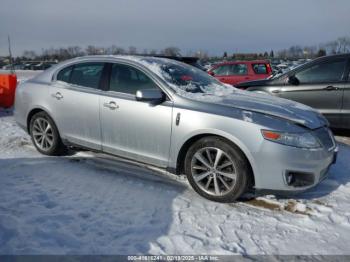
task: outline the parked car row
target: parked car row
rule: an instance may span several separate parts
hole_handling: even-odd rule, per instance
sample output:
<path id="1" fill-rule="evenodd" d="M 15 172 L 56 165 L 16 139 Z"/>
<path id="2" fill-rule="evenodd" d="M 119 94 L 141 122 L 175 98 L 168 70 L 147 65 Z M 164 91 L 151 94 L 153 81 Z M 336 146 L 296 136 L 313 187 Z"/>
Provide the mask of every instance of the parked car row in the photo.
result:
<path id="1" fill-rule="evenodd" d="M 288 71 L 304 64 L 311 61 L 311 59 L 307 59 L 289 60 L 275 59 L 271 59 L 271 64 L 274 76 L 275 75 L 285 73 Z"/>
<path id="2" fill-rule="evenodd" d="M 350 97 L 349 60 L 350 54 L 345 54 L 322 57 L 312 61 L 304 59 L 292 61 L 271 60 L 272 66 L 268 60 L 252 61 L 245 61 L 223 62 L 215 65 L 207 72 L 223 83 L 229 84 L 241 89 L 273 95 L 293 100 L 310 106 L 320 111 L 328 120 L 333 128 L 341 128 L 350 129 Z"/>
<path id="3" fill-rule="evenodd" d="M 247 92 L 229 87 L 203 71 L 192 66 L 165 58 L 143 57 L 94 56 L 69 60 L 49 69 L 18 86 L 16 91 L 15 116 L 18 124 L 31 135 L 33 143 L 39 152 L 48 155 L 61 155 L 67 153 L 67 148 L 85 148 L 110 154 L 165 169 L 176 174 L 185 174 L 194 190 L 206 198 L 221 202 L 232 202 L 249 190 L 289 193 L 303 191 L 316 185 L 326 177 L 328 169 L 336 160 L 338 149 L 326 119 L 317 111 L 307 106 L 288 100 L 252 92 Z M 241 65 L 231 64 L 238 72 L 269 73 L 269 67 L 261 60 L 258 64 Z M 297 78 L 302 76 L 296 75 L 290 81 Z M 331 68 L 339 68 L 338 63 Z"/>
<path id="4" fill-rule="evenodd" d="M 4 70 L 8 70 L 12 69 L 19 70 L 45 70 L 56 64 L 57 64 L 57 62 L 49 61 L 30 61 L 28 62 L 18 63 L 11 65 L 7 65 L 3 67 Z"/>
<path id="5" fill-rule="evenodd" d="M 275 76 L 269 79 L 247 82 L 236 85 L 237 88 L 244 89 L 249 91 L 260 92 L 296 101 L 310 106 L 318 110 L 328 119 L 332 127 L 337 128 L 343 128 L 350 129 L 350 81 L 349 77 L 350 69 L 350 54 L 337 55 L 322 57 L 314 60 L 301 66 L 295 68 L 283 74 Z"/>

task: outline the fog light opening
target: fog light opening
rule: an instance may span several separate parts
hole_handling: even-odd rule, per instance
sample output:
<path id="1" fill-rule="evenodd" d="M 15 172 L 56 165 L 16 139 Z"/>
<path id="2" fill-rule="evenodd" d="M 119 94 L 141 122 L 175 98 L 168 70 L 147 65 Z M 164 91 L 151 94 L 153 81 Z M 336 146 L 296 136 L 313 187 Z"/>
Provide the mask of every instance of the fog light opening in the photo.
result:
<path id="1" fill-rule="evenodd" d="M 297 187 L 303 187 L 310 186 L 314 184 L 315 178 L 314 174 L 308 173 L 299 172 L 293 171 L 287 171 L 285 175 L 285 180 L 288 186 Z"/>

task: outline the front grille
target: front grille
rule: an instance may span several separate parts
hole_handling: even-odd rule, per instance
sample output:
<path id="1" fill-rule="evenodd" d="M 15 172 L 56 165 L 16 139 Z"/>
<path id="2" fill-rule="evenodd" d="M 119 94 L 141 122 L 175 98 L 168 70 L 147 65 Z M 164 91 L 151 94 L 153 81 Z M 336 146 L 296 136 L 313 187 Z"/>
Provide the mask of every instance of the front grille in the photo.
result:
<path id="1" fill-rule="evenodd" d="M 316 130 L 314 132 L 316 136 L 320 141 L 324 147 L 328 149 L 332 149 L 335 145 L 335 143 L 333 139 L 333 137 L 330 130 L 328 128 L 324 127 Z"/>

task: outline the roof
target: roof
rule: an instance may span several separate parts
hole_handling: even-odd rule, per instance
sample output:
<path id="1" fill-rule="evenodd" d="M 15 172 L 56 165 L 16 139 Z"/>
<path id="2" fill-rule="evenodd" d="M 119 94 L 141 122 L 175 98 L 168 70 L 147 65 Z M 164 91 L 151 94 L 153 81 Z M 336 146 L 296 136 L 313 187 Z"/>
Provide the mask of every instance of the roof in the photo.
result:
<path id="1" fill-rule="evenodd" d="M 215 64 L 215 66 L 220 65 L 227 65 L 231 64 L 244 63 L 270 63 L 269 60 L 245 60 L 241 61 L 225 61 Z"/>

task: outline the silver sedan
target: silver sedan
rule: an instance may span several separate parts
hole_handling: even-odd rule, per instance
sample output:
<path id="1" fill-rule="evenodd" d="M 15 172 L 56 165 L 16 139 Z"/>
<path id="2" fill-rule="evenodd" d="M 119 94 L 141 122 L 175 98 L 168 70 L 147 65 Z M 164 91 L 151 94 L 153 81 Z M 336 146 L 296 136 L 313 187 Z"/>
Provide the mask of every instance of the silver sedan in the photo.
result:
<path id="1" fill-rule="evenodd" d="M 163 168 L 177 174 L 185 174 L 195 191 L 209 199 L 221 202 L 232 202 L 248 190 L 257 190 L 287 192 L 299 192 L 316 185 L 327 175 L 327 171 L 336 158 L 337 146 L 326 119 L 313 109 L 298 103 L 270 96 L 245 92 L 223 84 L 207 74 L 193 67 L 174 61 L 162 58 L 121 56 L 94 56 L 74 59 L 59 64 L 47 70 L 34 78 L 19 85 L 16 92 L 15 112 L 16 120 L 31 136 L 34 144 L 38 151 L 47 155 L 61 155 L 66 153 L 68 148 L 83 148 L 115 155 L 131 160 Z"/>

